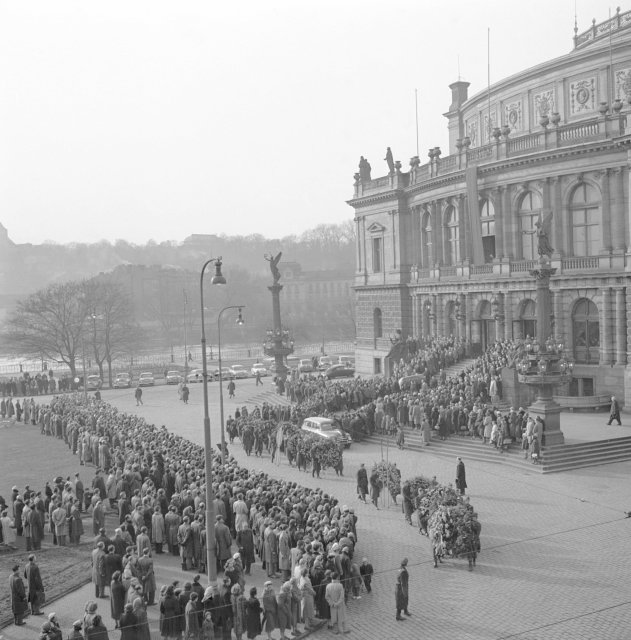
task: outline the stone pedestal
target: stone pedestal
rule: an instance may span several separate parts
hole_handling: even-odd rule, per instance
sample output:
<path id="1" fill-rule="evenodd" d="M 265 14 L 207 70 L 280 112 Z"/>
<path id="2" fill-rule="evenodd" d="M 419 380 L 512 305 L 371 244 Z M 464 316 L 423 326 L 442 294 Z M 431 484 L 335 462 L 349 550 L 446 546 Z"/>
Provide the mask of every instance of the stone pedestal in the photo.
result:
<path id="1" fill-rule="evenodd" d="M 534 417 L 540 416 L 544 424 L 543 441 L 542 446 L 548 446 L 562 444 L 564 443 L 564 435 L 560 428 L 560 415 L 562 407 L 551 398 L 546 398 L 538 397 L 533 404 L 528 407 L 528 413 Z"/>

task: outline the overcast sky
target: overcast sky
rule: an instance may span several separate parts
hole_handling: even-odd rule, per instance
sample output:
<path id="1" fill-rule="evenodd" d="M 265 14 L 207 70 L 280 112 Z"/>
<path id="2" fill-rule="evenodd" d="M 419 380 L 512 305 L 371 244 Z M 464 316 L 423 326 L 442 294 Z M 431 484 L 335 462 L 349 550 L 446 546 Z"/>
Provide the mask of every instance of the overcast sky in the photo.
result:
<path id="1" fill-rule="evenodd" d="M 487 28 L 491 28 L 491 78 L 492 82 L 572 50 L 575 0 L 396 0 L 241 1 L 185 0 L 76 0 L 0 0 L 0 219 L 15 242 L 91 242 L 123 238 L 133 242 L 180 240 L 192 233 L 262 234 L 271 238 L 301 232 L 323 222 L 338 222 L 353 216 L 349 200 L 360 154 L 371 161 L 374 176 L 386 175 L 385 149 L 388 145 L 406 169 L 416 150 L 414 90 L 418 88 L 421 161 L 425 162 L 428 147 L 447 147 L 446 111 L 450 103 L 449 84 L 458 78 L 458 55 L 462 79 L 471 82 L 470 96 L 487 87 Z M 579 32 L 609 17 L 609 6 L 601 0 L 577 0 Z"/>

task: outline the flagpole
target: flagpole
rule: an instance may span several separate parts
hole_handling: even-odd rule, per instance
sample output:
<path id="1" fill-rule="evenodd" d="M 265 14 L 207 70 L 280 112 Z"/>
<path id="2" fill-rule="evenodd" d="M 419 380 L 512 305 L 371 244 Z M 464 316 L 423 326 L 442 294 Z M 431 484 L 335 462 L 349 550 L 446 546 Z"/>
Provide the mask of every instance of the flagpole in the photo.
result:
<path id="1" fill-rule="evenodd" d="M 420 156 L 419 145 L 419 132 L 418 109 L 418 92 L 415 87 L 415 108 L 416 130 L 416 146 L 417 156 L 421 157 Z"/>

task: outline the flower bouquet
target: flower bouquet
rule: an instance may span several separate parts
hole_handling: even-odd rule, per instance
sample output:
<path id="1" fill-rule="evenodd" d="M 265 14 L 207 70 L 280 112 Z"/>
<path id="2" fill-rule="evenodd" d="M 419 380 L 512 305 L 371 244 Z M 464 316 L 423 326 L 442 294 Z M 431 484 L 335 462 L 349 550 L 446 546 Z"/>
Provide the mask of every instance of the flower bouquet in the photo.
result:
<path id="1" fill-rule="evenodd" d="M 396 502 L 396 496 L 401 493 L 401 475 L 400 471 L 395 464 L 382 461 L 373 465 L 373 472 L 376 470 L 383 487 L 387 487 L 394 501 Z"/>

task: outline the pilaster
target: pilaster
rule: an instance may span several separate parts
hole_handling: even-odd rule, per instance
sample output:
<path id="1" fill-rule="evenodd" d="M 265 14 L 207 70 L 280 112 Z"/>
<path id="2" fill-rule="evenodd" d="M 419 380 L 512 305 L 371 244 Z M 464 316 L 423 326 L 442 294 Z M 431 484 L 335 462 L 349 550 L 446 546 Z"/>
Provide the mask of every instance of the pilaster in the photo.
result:
<path id="1" fill-rule="evenodd" d="M 615 290 L 615 322 L 616 340 L 615 345 L 616 349 L 615 354 L 615 361 L 617 365 L 627 365 L 627 337 L 626 333 L 627 329 L 626 308 L 626 291 L 623 287 Z"/>
<path id="2" fill-rule="evenodd" d="M 514 337 L 512 335 L 513 319 L 513 297 L 511 292 L 507 291 L 504 295 L 504 340 L 510 340 Z"/>
<path id="3" fill-rule="evenodd" d="M 600 325 L 600 365 L 608 365 L 612 363 L 612 359 L 611 328 L 610 324 L 612 292 L 610 287 L 602 289 L 599 325 Z"/>

